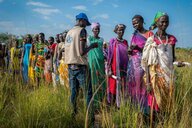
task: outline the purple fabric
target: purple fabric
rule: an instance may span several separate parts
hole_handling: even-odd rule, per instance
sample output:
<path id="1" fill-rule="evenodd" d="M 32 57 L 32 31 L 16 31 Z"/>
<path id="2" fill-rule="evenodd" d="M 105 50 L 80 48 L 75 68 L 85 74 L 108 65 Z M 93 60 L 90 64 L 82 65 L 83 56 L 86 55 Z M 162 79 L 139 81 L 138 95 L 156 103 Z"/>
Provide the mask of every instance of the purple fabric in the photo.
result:
<path id="1" fill-rule="evenodd" d="M 136 31 L 135 33 L 134 31 L 131 41 L 131 45 L 134 44 L 138 45 L 140 48 L 144 48 L 145 43 L 147 39 Z M 133 53 L 131 54 L 135 54 L 140 51 L 137 50 L 133 50 Z"/>
<path id="2" fill-rule="evenodd" d="M 124 69 L 126 64 L 127 66 L 128 61 L 127 63 L 128 58 L 127 53 L 128 45 L 126 40 L 125 39 L 123 43 L 119 42 L 116 38 L 114 38 L 110 40 L 108 50 L 108 64 L 110 65 L 112 61 L 113 55 L 113 51 L 115 50 L 113 50 L 115 43 L 118 43 L 117 48 L 117 50 L 120 55 L 119 57 L 120 57 L 119 61 L 121 62 L 119 62 L 122 67 L 123 65 L 122 69 L 124 66 Z M 126 55 L 125 53 L 126 51 Z"/>
<path id="3" fill-rule="evenodd" d="M 124 77 L 125 79 L 126 75 L 128 60 L 128 52 L 127 54 L 128 44 L 126 40 L 125 40 L 122 42 L 119 41 L 115 38 L 114 38 L 110 40 L 108 50 L 108 59 L 107 57 L 108 71 L 111 67 L 111 65 L 113 57 L 115 44 L 116 44 L 116 66 L 117 64 L 116 70 L 116 74 L 117 78 L 123 79 L 122 78 Z M 119 80 L 116 80 L 116 101 L 117 107 L 120 107 L 120 99 L 122 95 L 121 92 L 121 86 L 125 86 L 123 85 L 121 84 Z M 111 100 L 110 97 L 111 99 L 109 92 L 109 87 L 107 91 L 108 93 L 108 95 L 107 97 L 109 104 Z M 110 83 L 107 84 L 110 85 Z M 125 88 L 127 87 L 123 87 Z"/>
<path id="4" fill-rule="evenodd" d="M 146 108 L 147 108 L 147 99 L 146 88 L 143 81 L 144 70 L 142 69 L 141 64 L 142 53 L 135 49 L 131 56 L 129 61 L 128 68 L 128 87 L 128 91 L 133 103 L 136 103 L 134 104 L 139 105 L 142 110 Z M 131 42 L 132 40 L 131 44 L 136 44 L 141 48 L 143 48 L 145 44 L 146 40 L 147 39 L 138 33 L 134 33 Z"/>

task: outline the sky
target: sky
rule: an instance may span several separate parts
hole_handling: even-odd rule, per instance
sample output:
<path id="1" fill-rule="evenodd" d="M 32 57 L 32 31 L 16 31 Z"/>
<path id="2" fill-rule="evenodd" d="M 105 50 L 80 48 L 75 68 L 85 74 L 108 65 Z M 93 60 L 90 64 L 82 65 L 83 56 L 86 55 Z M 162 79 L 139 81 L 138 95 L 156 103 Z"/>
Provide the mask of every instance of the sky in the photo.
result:
<path id="1" fill-rule="evenodd" d="M 33 34 L 43 32 L 45 33 L 46 39 L 50 36 L 55 37 L 56 34 L 64 31 L 64 30 L 72 28 L 75 24 L 75 16 L 82 12 L 86 13 L 88 17 L 90 22 L 99 22 L 101 25 L 101 31 L 100 36 L 104 38 L 104 40 L 108 42 L 112 38 L 117 36 L 113 31 L 115 26 L 116 25 L 121 23 L 126 25 L 127 27 L 125 31 L 124 38 L 130 43 L 131 36 L 134 30 L 132 26 L 132 17 L 136 14 L 142 15 L 144 19 L 145 23 L 144 27 L 147 29 L 149 28 L 153 20 L 155 15 L 158 11 L 165 12 L 169 15 L 170 19 L 170 24 L 167 30 L 167 33 L 174 35 L 178 41 L 176 47 L 192 47 L 192 32 L 191 34 L 192 26 L 192 0 L 0 0 L 0 32 L 6 32 L 11 33 L 17 35 L 23 35 L 28 33 Z M 88 34 L 92 35 L 91 27 L 87 27 Z"/>

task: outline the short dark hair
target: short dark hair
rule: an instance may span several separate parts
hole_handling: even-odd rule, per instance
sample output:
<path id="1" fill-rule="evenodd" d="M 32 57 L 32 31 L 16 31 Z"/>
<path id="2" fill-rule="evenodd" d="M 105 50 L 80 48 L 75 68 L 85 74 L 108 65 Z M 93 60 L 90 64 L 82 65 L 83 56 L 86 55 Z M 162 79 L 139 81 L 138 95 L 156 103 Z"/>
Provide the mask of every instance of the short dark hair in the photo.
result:
<path id="1" fill-rule="evenodd" d="M 38 34 L 41 35 L 44 37 L 45 37 L 45 34 L 41 32 L 41 33 Z"/>
<path id="2" fill-rule="evenodd" d="M 54 37 L 50 36 L 49 38 L 54 41 Z"/>
<path id="3" fill-rule="evenodd" d="M 144 18 L 140 15 L 137 15 L 133 16 L 132 20 L 136 18 L 139 18 L 143 24 L 144 22 Z"/>

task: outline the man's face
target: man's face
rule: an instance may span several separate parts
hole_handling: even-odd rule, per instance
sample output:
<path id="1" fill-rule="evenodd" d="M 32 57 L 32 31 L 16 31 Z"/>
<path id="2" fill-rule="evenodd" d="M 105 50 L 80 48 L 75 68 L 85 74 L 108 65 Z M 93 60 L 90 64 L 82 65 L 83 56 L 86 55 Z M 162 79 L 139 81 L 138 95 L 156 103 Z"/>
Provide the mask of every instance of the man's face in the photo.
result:
<path id="1" fill-rule="evenodd" d="M 84 19 L 80 19 L 79 22 L 80 27 L 86 27 L 87 23 L 88 22 Z"/>

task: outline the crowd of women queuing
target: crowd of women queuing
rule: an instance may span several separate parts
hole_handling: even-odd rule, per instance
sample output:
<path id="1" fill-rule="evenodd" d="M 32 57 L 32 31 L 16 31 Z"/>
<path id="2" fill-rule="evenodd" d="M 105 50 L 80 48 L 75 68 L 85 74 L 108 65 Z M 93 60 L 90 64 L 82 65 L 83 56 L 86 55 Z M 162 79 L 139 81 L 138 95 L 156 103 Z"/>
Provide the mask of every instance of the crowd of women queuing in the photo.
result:
<path id="1" fill-rule="evenodd" d="M 170 105 L 174 89 L 173 74 L 174 76 L 173 64 L 175 57 L 174 49 L 177 39 L 172 35 L 167 33 L 166 30 L 169 24 L 169 17 L 166 13 L 158 12 L 155 17 L 153 22 L 149 30 L 145 29 L 143 25 L 144 23 L 144 18 L 140 15 L 135 15 L 132 19 L 132 25 L 135 30 L 133 33 L 130 43 L 124 38 L 124 33 L 126 29 L 126 25 L 122 24 L 115 25 L 114 31 L 117 36 L 111 39 L 108 44 L 99 34 L 101 27 L 99 23 L 95 22 L 90 25 L 93 33 L 86 37 L 87 46 L 96 45 L 89 50 L 86 56 L 88 63 L 89 70 L 91 74 L 88 79 L 91 79 L 92 91 L 94 95 L 95 107 L 99 108 L 99 103 L 106 99 L 108 104 L 119 108 L 123 100 L 125 103 L 128 98 L 134 105 L 138 105 L 143 113 L 149 113 L 149 108 L 154 111 L 159 112 L 163 111 Z M 41 81 L 45 81 L 47 84 L 51 84 L 55 87 L 59 84 L 64 85 L 68 87 L 71 79 L 68 78 L 68 66 L 73 67 L 74 65 L 65 63 L 66 52 L 65 47 L 65 43 L 70 41 L 70 38 L 66 38 L 68 32 L 67 30 L 62 33 L 56 35 L 55 39 L 51 36 L 46 42 L 44 33 L 40 33 L 33 36 L 33 38 L 28 34 L 23 42 L 23 46 L 19 47 L 17 39 L 12 40 L 11 46 L 8 52 L 9 71 L 10 71 L 15 75 L 22 71 L 23 81 L 26 83 L 33 83 L 39 86 Z M 3 45 L 0 45 L 0 53 L 1 73 L 6 67 L 4 56 L 6 55 L 3 49 Z M 88 22 L 88 17 L 82 17 L 79 19 L 83 19 Z M 156 28 L 158 29 L 155 33 L 151 32 Z M 78 19 L 76 15 L 76 20 Z"/>

